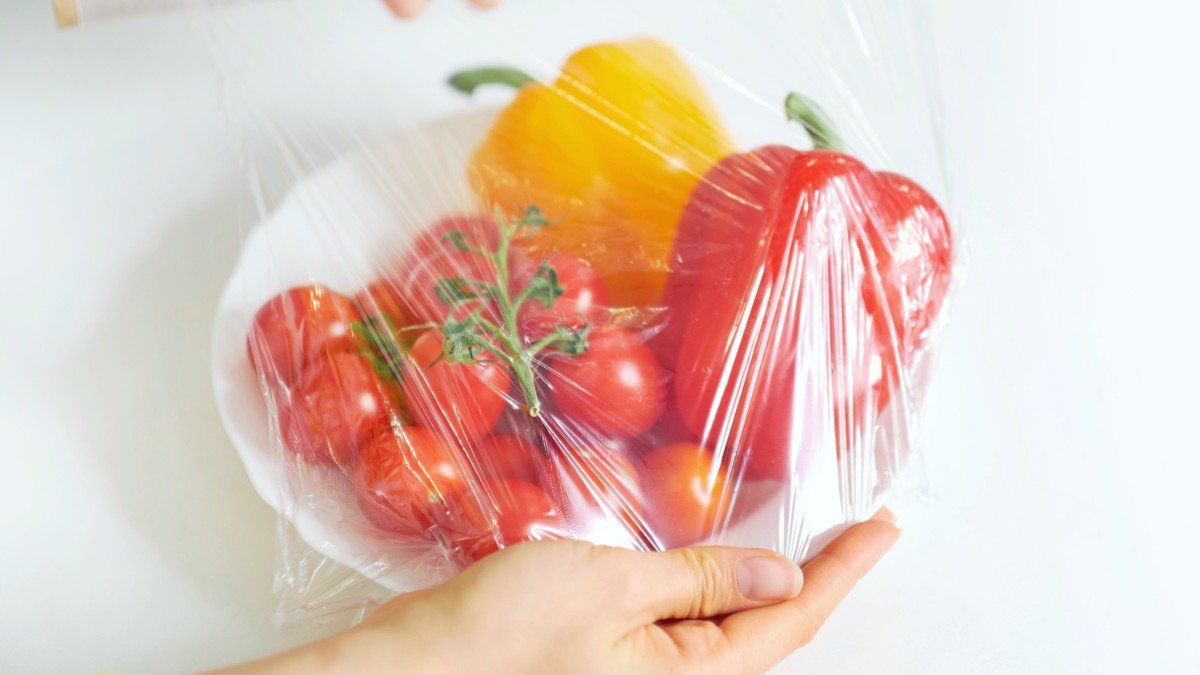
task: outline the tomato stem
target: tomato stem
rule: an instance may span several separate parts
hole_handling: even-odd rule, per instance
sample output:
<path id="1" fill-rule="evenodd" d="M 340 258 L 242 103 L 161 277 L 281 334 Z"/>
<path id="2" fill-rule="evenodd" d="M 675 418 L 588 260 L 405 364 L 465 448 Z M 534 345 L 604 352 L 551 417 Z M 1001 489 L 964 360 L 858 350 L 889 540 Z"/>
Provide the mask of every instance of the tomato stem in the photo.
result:
<path id="1" fill-rule="evenodd" d="M 495 254 L 495 262 L 497 270 L 497 298 L 504 324 L 504 330 L 502 334 L 510 350 L 518 355 L 512 362 L 512 366 L 526 400 L 528 414 L 534 418 L 540 416 L 540 405 L 533 371 L 532 356 L 527 350 L 521 348 L 517 317 L 520 302 L 514 303 L 509 296 L 509 280 L 508 261 L 510 240 L 516 228 L 511 224 L 498 211 L 497 218 L 500 229 L 499 245 Z"/>
<path id="2" fill-rule="evenodd" d="M 460 92 L 470 95 L 481 85 L 494 84 L 502 85 L 517 89 L 536 81 L 533 77 L 518 69 L 510 67 L 483 67 L 456 72 L 446 81 L 451 87 Z"/>
<path id="3" fill-rule="evenodd" d="M 784 104 L 786 118 L 790 121 L 795 121 L 801 124 L 812 141 L 815 148 L 840 152 L 844 150 L 844 142 L 838 134 L 831 120 L 820 105 L 813 100 L 798 93 L 792 92 L 787 95 Z"/>
<path id="4" fill-rule="evenodd" d="M 495 265 L 496 283 L 461 278 L 443 279 L 439 284 L 438 296 L 451 305 L 493 300 L 499 312 L 499 324 L 482 316 L 485 306 L 476 308 L 462 321 L 450 319 L 441 328 L 445 337 L 443 355 L 455 363 L 477 362 L 479 352 L 488 352 L 509 367 L 519 383 L 529 416 L 535 418 L 541 415 L 534 364 L 539 352 L 552 347 L 563 353 L 578 354 L 586 350 L 587 325 L 577 329 L 561 325 L 545 337 L 525 347 L 520 330 L 519 319 L 521 306 L 527 301 L 537 301 L 549 308 L 565 290 L 558 283 L 555 269 L 543 261 L 528 284 L 514 298 L 510 291 L 511 272 L 508 265 L 512 238 L 524 227 L 544 227 L 550 225 L 535 207 L 529 207 L 520 220 L 510 221 L 498 210 L 495 217 L 499 232 L 496 251 L 487 251 L 467 243 L 462 232 L 448 232 L 445 241 L 457 249 L 486 257 Z"/>

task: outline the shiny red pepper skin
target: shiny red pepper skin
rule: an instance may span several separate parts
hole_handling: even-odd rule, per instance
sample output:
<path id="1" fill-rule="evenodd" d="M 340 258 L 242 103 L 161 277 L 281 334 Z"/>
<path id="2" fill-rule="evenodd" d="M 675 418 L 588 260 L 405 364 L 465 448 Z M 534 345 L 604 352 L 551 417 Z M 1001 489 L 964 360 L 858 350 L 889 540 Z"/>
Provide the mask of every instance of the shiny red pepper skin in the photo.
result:
<path id="1" fill-rule="evenodd" d="M 663 363 L 675 371 L 675 395 L 682 420 L 705 444 L 728 457 L 743 457 L 733 469 L 752 478 L 785 479 L 801 469 L 809 451 L 834 444 L 843 454 L 867 437 L 900 380 L 898 363 L 909 363 L 937 311 L 949 279 L 950 239 L 941 210 L 928 194 L 903 177 L 872 172 L 858 160 L 837 152 L 770 146 L 722 160 L 695 190 L 682 216 L 664 299 L 665 321 L 653 344 Z"/>
<path id="2" fill-rule="evenodd" d="M 768 218 L 766 212 L 781 189 L 788 167 L 800 152 L 787 146 L 771 145 L 749 152 L 729 155 L 716 164 L 692 193 L 681 218 L 671 259 L 671 266 L 661 303 L 666 310 L 662 313 L 658 331 L 651 345 L 663 366 L 668 369 L 674 369 L 684 335 L 691 319 L 690 308 L 693 302 L 708 302 L 700 293 L 709 291 L 734 262 L 745 259 L 752 254 L 755 241 L 747 235 L 757 227 L 750 225 Z"/>
<path id="3" fill-rule="evenodd" d="M 940 205 L 924 189 L 909 178 L 894 173 L 880 172 L 875 174 L 881 188 L 881 195 L 879 227 L 874 231 L 883 240 L 876 242 L 876 250 L 894 266 L 899 283 L 893 287 L 895 292 L 888 302 L 907 363 L 919 353 L 939 313 L 952 279 L 953 241 L 949 223 Z"/>

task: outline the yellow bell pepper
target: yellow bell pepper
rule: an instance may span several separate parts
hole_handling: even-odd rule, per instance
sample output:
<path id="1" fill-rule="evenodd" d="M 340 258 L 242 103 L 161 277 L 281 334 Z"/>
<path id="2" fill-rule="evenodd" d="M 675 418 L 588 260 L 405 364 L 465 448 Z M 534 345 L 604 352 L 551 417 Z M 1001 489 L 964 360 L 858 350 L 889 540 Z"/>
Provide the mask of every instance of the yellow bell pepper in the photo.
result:
<path id="1" fill-rule="evenodd" d="M 522 243 L 539 255 L 557 251 L 585 259 L 604 280 L 615 307 L 654 307 L 665 281 L 678 220 L 692 190 L 714 163 L 735 149 L 697 77 L 671 47 L 655 39 L 641 38 L 589 46 L 571 54 L 554 83 L 543 84 L 514 69 L 488 68 L 466 71 L 451 77 L 450 84 L 468 93 L 481 84 L 501 83 L 520 88 L 515 99 L 499 115 L 468 165 L 472 187 L 486 207 L 514 215 L 535 204 L 556 225 L 541 230 Z"/>

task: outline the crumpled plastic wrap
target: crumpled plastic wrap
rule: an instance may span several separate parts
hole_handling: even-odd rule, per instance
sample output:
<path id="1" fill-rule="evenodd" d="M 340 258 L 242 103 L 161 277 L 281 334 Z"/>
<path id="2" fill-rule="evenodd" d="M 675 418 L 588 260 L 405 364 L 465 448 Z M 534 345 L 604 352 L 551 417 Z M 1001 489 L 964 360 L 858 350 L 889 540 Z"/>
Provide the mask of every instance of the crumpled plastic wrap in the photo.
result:
<path id="1" fill-rule="evenodd" d="M 959 256 L 939 163 L 936 88 L 926 67 L 918 3 L 816 0 L 802 3 L 531 3 L 489 16 L 460 13 L 442 47 L 462 66 L 388 82 L 378 74 L 426 66 L 386 60 L 399 28 L 379 15 L 348 16 L 329 3 L 297 3 L 286 42 L 262 40 L 227 14 L 208 15 L 255 202 L 240 261 L 222 298 L 214 344 L 214 379 L 225 423 L 257 489 L 280 513 L 279 589 L 284 620 L 362 611 L 392 594 L 439 583 L 486 555 L 531 539 L 570 538 L 641 550 L 705 543 L 764 547 L 801 562 L 847 525 L 870 517 L 892 494 L 924 490 L 917 451 L 920 409 Z M 347 52 L 377 51 L 386 63 L 378 72 L 357 73 Z M 428 122 L 404 127 L 395 121 L 415 107 Z"/>

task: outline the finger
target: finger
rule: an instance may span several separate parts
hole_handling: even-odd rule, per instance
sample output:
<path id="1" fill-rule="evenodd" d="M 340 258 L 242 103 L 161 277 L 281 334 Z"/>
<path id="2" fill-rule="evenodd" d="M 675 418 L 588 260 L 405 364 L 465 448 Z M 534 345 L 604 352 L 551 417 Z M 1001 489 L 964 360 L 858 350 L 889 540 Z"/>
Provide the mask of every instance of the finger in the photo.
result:
<path id="1" fill-rule="evenodd" d="M 895 514 L 887 507 L 883 507 L 874 514 L 870 520 L 886 522 L 887 523 L 894 524 L 896 520 Z"/>
<path id="2" fill-rule="evenodd" d="M 428 4 L 428 0 L 384 0 L 387 5 L 396 16 L 402 18 L 411 18 L 416 16 L 422 12 Z"/>
<path id="3" fill-rule="evenodd" d="M 656 553 L 637 553 L 638 559 L 631 562 L 632 575 L 639 581 L 632 584 L 639 621 L 647 623 L 664 619 L 697 619 L 718 616 L 780 601 L 796 596 L 803 584 L 803 572 L 792 560 L 766 550 L 722 547 L 692 547 Z"/>
<path id="4" fill-rule="evenodd" d="M 408 606 L 429 598 L 439 587 L 432 587 L 398 595 L 385 602 L 363 620 L 362 625 L 382 624 L 386 623 L 402 613 Z"/>
<path id="5" fill-rule="evenodd" d="M 492 8 L 500 4 L 502 0 L 471 0 L 471 3 L 476 6 L 481 8 L 488 9 Z"/>
<path id="6" fill-rule="evenodd" d="M 893 547 L 901 532 L 891 522 L 891 512 L 883 510 L 874 518 L 850 528 L 804 566 L 805 584 L 798 596 L 773 606 L 750 610 L 729 617 L 721 624 L 734 653 L 742 654 L 754 667 L 765 669 L 809 642 L 829 616 L 855 585 Z"/>

